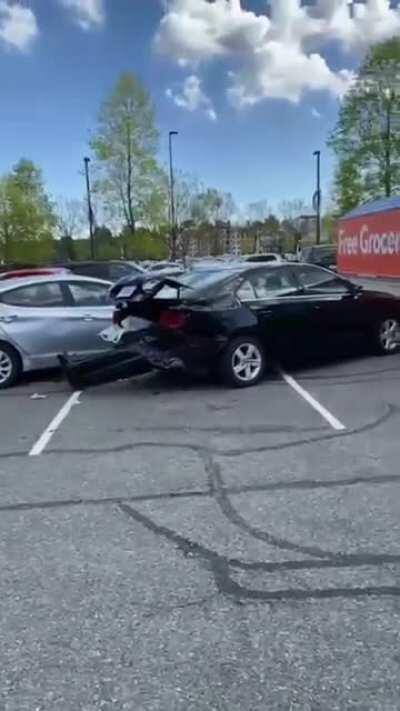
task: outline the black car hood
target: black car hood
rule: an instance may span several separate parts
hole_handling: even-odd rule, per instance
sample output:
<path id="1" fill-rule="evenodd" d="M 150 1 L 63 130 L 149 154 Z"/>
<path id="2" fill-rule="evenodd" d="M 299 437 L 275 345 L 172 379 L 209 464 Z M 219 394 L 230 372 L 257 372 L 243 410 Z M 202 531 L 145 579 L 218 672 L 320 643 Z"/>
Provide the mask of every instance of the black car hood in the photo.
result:
<path id="1" fill-rule="evenodd" d="M 392 301 L 397 302 L 400 306 L 400 298 L 395 295 L 390 293 L 372 290 L 367 289 L 363 289 L 361 293 L 364 300 L 370 300 L 374 301 L 378 300 L 382 301 L 386 300 L 387 301 Z"/>

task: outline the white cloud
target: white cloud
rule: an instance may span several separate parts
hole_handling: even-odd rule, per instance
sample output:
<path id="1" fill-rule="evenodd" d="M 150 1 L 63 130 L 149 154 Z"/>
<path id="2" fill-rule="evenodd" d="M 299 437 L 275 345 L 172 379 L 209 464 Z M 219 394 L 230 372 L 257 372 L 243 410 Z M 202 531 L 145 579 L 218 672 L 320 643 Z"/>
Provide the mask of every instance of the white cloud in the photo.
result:
<path id="1" fill-rule="evenodd" d="M 353 78 L 352 73 L 345 70 L 335 73 L 328 66 L 324 58 L 319 54 L 315 53 L 307 55 L 295 44 L 289 45 L 283 42 L 271 41 L 254 56 L 249 57 L 243 69 L 237 72 L 230 72 L 231 84 L 228 94 L 233 104 L 239 107 L 252 106 L 266 98 L 285 99 L 297 104 L 305 91 L 319 91 L 326 90 L 339 97 L 344 94 Z"/>
<path id="2" fill-rule="evenodd" d="M 312 117 L 316 119 L 316 120 L 320 120 L 322 118 L 322 114 L 314 107 L 311 109 L 311 113 Z"/>
<path id="3" fill-rule="evenodd" d="M 217 115 L 209 98 L 202 90 L 201 81 L 195 74 L 187 77 L 183 84 L 181 92 L 175 94 L 171 89 L 167 89 L 166 94 L 178 107 L 185 109 L 191 112 L 202 110 L 210 120 L 215 121 L 217 120 Z"/>
<path id="4" fill-rule="evenodd" d="M 59 0 L 63 6 L 72 11 L 74 19 L 81 28 L 85 30 L 89 30 L 93 27 L 102 25 L 105 19 L 104 0 Z"/>
<path id="5" fill-rule="evenodd" d="M 26 7 L 4 0 L 0 0 L 0 40 L 7 47 L 16 49 L 20 51 L 27 51 L 33 41 L 39 34 L 36 18 L 32 10 Z"/>
<path id="6" fill-rule="evenodd" d="M 277 98 L 298 102 L 306 91 L 327 91 L 335 96 L 342 96 L 353 79 L 353 74 L 344 67 L 338 71 L 330 67 L 322 52 L 323 45 L 334 40 L 345 50 L 364 48 L 372 43 L 400 33 L 400 9 L 391 8 L 390 0 L 368 0 L 354 2 L 351 11 L 348 0 L 318 0 L 312 5 L 305 7 L 300 0 L 270 0 L 271 9 L 269 16 L 246 10 L 238 0 L 165 0 L 165 12 L 155 38 L 155 49 L 175 59 L 181 65 L 196 66 L 222 57 L 235 63 L 235 69 L 229 73 L 230 85 L 228 92 L 231 101 L 238 106 L 252 105 L 266 98 Z"/>
<path id="7" fill-rule="evenodd" d="M 155 45 L 158 51 L 174 56 L 181 64 L 188 63 L 193 63 L 232 53 L 248 52 L 252 47 L 262 43 L 270 26 L 270 20 L 265 16 L 258 16 L 254 13 L 241 8 L 239 0 L 217 0 L 211 3 L 206 0 L 171 0 L 167 5 L 167 10 L 161 21 L 159 30 L 155 38 Z"/>

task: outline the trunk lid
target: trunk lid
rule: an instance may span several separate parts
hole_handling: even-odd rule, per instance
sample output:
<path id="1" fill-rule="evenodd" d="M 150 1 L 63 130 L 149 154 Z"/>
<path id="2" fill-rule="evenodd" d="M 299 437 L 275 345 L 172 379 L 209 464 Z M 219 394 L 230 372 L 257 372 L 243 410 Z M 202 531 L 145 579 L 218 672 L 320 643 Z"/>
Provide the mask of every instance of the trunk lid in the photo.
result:
<path id="1" fill-rule="evenodd" d="M 119 283 L 112 288 L 111 295 L 117 304 L 114 315 L 114 322 L 119 324 L 129 316 L 141 318 L 154 323 L 158 323 L 163 327 L 175 329 L 183 327 L 185 319 L 184 310 L 185 301 L 182 297 L 182 291 L 192 288 L 180 281 L 171 277 L 156 278 L 150 275 L 141 275 L 125 283 Z"/>

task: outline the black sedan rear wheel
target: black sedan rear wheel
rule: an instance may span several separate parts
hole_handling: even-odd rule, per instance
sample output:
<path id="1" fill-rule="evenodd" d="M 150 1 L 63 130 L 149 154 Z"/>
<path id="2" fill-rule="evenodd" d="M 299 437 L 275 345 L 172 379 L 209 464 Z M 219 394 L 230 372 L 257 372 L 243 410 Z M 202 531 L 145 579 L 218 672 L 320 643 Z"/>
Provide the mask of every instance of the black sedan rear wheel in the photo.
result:
<path id="1" fill-rule="evenodd" d="M 393 316 L 387 316 L 379 321 L 375 328 L 374 339 L 377 352 L 383 355 L 388 355 L 399 352 L 400 348 L 400 320 Z"/>
<path id="2" fill-rule="evenodd" d="M 222 355 L 220 365 L 221 374 L 224 382 L 231 386 L 242 388 L 253 386 L 261 380 L 265 371 L 266 361 L 264 351 L 259 341 L 255 337 L 245 336 L 235 338 L 231 341 Z"/>

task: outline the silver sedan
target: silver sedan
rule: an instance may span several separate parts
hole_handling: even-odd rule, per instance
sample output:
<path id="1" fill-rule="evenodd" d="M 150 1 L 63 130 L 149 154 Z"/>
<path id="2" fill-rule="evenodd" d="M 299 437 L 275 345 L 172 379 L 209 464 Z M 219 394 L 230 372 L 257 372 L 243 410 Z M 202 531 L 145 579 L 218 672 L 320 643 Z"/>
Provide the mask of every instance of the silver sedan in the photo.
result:
<path id="1" fill-rule="evenodd" d="M 110 284 L 106 281 L 68 274 L 60 274 L 53 276 L 31 277 L 0 282 L 0 389 L 9 387 L 15 383 L 23 372 L 54 367 L 58 365 L 58 355 L 67 352 L 82 355 L 94 355 L 108 346 L 99 336 L 99 332 L 111 325 L 113 308 L 109 295 Z"/>

